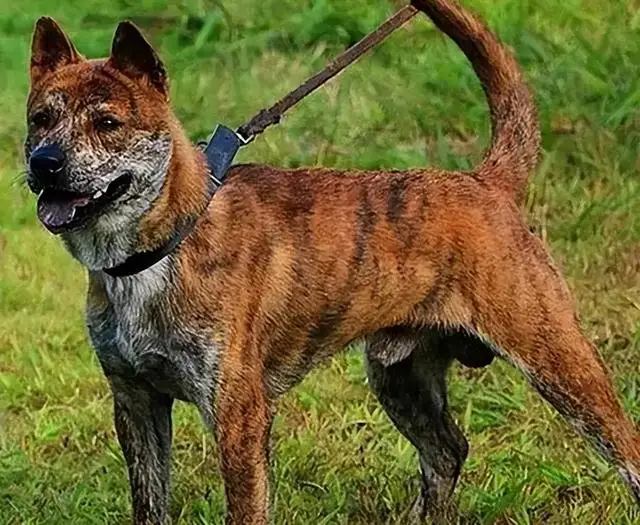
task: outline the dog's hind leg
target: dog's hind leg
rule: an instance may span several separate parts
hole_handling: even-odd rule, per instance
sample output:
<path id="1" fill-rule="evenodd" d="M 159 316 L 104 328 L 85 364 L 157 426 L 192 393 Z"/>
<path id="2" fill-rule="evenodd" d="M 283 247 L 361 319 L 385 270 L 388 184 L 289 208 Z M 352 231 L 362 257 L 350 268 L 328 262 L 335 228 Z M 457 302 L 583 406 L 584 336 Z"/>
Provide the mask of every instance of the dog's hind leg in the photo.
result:
<path id="1" fill-rule="evenodd" d="M 640 504 L 640 438 L 632 423 L 627 418 L 616 396 L 606 369 L 595 348 L 582 334 L 567 286 L 551 262 L 542 244 L 523 227 L 519 237 L 515 237 L 509 248 L 495 249 L 495 255 L 500 261 L 509 260 L 505 253 L 509 249 L 512 255 L 512 267 L 503 270 L 499 279 L 476 281 L 474 287 L 469 289 L 469 302 L 473 305 L 472 323 L 479 334 L 527 377 L 532 384 L 573 426 L 594 443 L 601 454 L 615 465 Z M 518 249 L 514 256 L 513 245 Z"/>
<path id="2" fill-rule="evenodd" d="M 133 521 L 135 525 L 164 525 L 167 520 L 170 468 L 170 454 L 172 435 L 171 415 L 172 409 L 172 398 L 157 391 L 142 381 L 134 381 L 118 376 L 108 376 L 113 391 L 115 424 L 117 435 L 128 467 L 133 507 Z"/>
<path id="3" fill-rule="evenodd" d="M 401 328 L 391 328 L 377 333 L 367 339 L 366 352 L 369 383 L 392 421 L 402 434 L 415 446 L 419 453 L 422 482 L 421 492 L 412 509 L 412 520 L 421 523 L 428 517 L 435 519 L 444 508 L 455 486 L 468 452 L 468 442 L 452 420 L 447 407 L 446 374 L 453 358 L 442 343 L 447 337 L 434 331 L 417 331 Z"/>

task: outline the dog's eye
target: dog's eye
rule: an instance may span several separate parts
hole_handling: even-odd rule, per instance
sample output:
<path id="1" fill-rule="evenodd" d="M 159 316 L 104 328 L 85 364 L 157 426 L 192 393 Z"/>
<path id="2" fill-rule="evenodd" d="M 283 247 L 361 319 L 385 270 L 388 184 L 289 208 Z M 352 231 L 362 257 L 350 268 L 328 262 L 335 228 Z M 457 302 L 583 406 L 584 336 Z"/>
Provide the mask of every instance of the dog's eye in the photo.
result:
<path id="1" fill-rule="evenodd" d="M 49 126 L 52 120 L 50 112 L 46 110 L 39 110 L 32 115 L 30 121 L 31 125 L 38 128 L 44 128 Z"/>
<path id="2" fill-rule="evenodd" d="M 120 127 L 123 124 L 113 116 L 102 116 L 97 119 L 95 123 L 96 127 L 99 131 L 112 131 Z"/>

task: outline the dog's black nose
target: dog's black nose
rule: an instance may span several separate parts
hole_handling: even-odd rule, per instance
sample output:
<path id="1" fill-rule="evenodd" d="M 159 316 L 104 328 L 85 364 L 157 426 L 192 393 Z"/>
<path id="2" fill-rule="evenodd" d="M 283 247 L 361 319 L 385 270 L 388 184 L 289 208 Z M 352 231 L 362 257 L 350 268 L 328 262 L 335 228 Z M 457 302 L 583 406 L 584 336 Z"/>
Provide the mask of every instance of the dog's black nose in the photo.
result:
<path id="1" fill-rule="evenodd" d="M 65 161 L 64 154 L 58 146 L 54 145 L 48 145 L 36 149 L 31 155 L 29 159 L 29 168 L 32 175 L 42 187 L 48 187 L 55 186 L 58 178 L 57 176 L 63 169 Z"/>

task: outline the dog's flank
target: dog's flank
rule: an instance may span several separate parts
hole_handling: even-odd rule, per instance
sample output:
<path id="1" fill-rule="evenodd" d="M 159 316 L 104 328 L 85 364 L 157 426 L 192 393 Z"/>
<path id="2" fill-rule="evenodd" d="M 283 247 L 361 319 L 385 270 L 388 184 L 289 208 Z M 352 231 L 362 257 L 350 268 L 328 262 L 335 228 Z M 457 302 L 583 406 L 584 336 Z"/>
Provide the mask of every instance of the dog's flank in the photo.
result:
<path id="1" fill-rule="evenodd" d="M 191 146 L 170 108 L 165 70 L 156 53 L 129 22 L 119 25 L 109 59 L 89 62 L 80 56 L 58 26 L 50 19 L 39 20 L 34 36 L 26 154 L 47 162 L 30 163 L 29 182 L 45 212 L 53 213 L 71 252 L 90 269 L 87 316 L 90 334 L 114 395 L 116 429 L 129 470 L 135 523 L 161 523 L 167 518 L 171 437 L 171 409 L 174 398 L 195 403 L 216 432 L 227 498 L 228 524 L 267 524 L 269 507 L 268 440 L 276 398 L 299 381 L 317 363 L 357 340 L 364 340 L 371 387 L 397 427 L 419 450 L 422 487 L 412 511 L 416 520 L 436 516 L 446 505 L 467 455 L 469 445 L 447 409 L 446 373 L 454 358 L 470 366 L 485 366 L 497 355 L 516 366 L 542 395 L 616 466 L 638 500 L 640 453 L 637 433 L 624 414 L 597 353 L 581 333 L 569 292 L 539 239 L 531 234 L 520 214 L 526 178 L 538 160 L 539 134 L 535 109 L 515 60 L 478 20 L 451 0 L 415 0 L 414 5 L 429 15 L 467 54 L 487 92 L 494 132 L 493 143 L 480 166 L 470 173 L 425 169 L 385 172 L 345 172 L 329 169 L 286 170 L 259 165 L 236 165 L 207 209 L 206 192 L 208 173 L 201 151 Z M 116 280 L 101 270 L 135 253 L 163 245 L 181 219 L 200 216 L 194 232 L 167 259 L 136 275 Z M 106 181 L 121 180 L 125 172 L 128 177 L 100 208 L 85 207 L 86 196 Z M 77 210 L 87 214 L 80 223 L 72 213 Z"/>

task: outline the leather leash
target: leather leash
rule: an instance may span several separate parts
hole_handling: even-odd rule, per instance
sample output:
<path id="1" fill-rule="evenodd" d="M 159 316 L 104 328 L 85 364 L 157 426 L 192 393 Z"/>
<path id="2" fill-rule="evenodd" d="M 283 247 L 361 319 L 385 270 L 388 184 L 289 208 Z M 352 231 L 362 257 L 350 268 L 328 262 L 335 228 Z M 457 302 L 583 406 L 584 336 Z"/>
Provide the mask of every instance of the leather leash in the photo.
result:
<path id="1" fill-rule="evenodd" d="M 320 72 L 311 77 L 296 89 L 292 91 L 269 108 L 261 111 L 246 124 L 237 129 L 237 133 L 247 141 L 261 133 L 268 127 L 278 123 L 285 112 L 343 70 L 372 48 L 384 40 L 393 32 L 417 14 L 418 10 L 411 4 L 401 9 L 374 31 L 366 36 L 331 62 Z"/>
<path id="2" fill-rule="evenodd" d="M 270 126 L 279 123 L 284 113 L 343 70 L 369 50 L 377 45 L 418 13 L 417 9 L 410 4 L 398 11 L 374 31 L 342 53 L 321 71 L 308 79 L 269 108 L 263 109 L 249 121 L 235 131 L 223 125 L 217 126 L 204 150 L 210 170 L 210 176 L 207 195 L 207 202 L 211 201 L 217 189 L 223 184 L 227 171 L 231 165 L 236 154 L 241 147 L 247 145 Z M 133 254 L 121 264 L 111 268 L 107 268 L 103 271 L 113 277 L 124 277 L 136 274 L 154 265 L 174 251 L 196 226 L 199 216 L 190 216 L 181 220 L 167 242 L 156 249 Z"/>
<path id="3" fill-rule="evenodd" d="M 268 108 L 263 109 L 245 124 L 239 127 L 235 132 L 223 125 L 218 125 L 205 149 L 205 153 L 211 168 L 214 183 L 218 186 L 222 185 L 227 170 L 230 166 L 237 151 L 243 146 L 249 143 L 270 126 L 279 123 L 284 113 L 297 104 L 310 94 L 342 71 L 368 51 L 380 43 L 392 33 L 411 19 L 420 11 L 412 5 L 407 5 L 399 10 L 375 30 L 338 56 L 321 71 L 308 79 L 302 84 Z"/>

